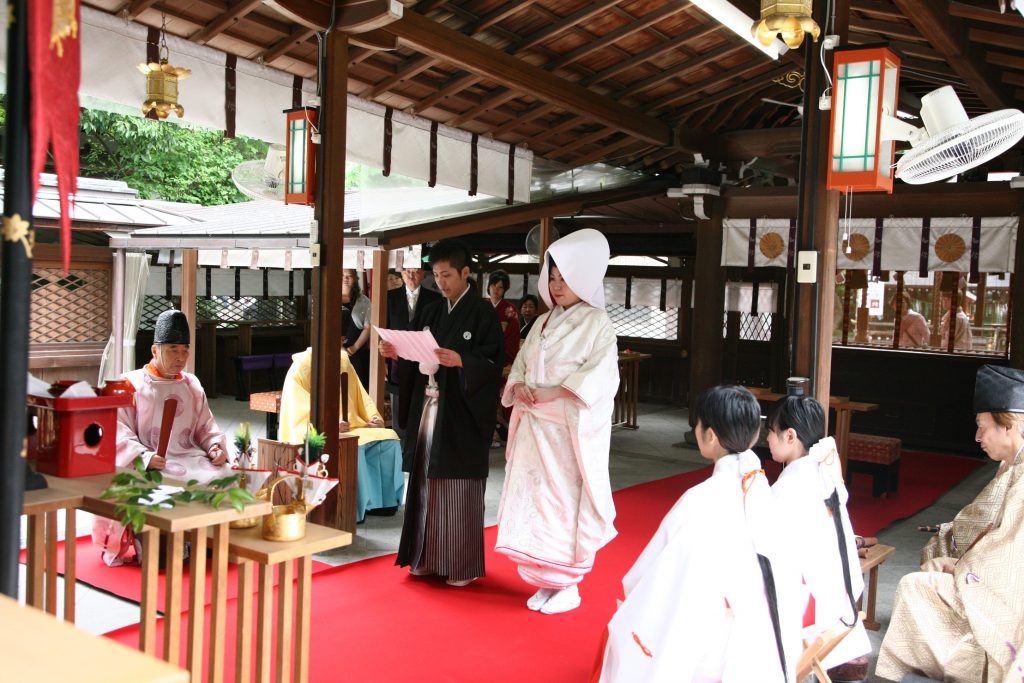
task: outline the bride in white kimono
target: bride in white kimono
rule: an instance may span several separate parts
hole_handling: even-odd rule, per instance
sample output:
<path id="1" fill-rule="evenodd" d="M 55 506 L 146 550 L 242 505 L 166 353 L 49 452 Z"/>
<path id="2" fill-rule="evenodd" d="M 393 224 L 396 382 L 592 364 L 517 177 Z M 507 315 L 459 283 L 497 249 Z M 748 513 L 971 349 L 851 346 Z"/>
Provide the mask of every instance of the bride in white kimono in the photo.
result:
<path id="1" fill-rule="evenodd" d="M 551 244 L 540 274 L 539 293 L 551 310 L 537 319 L 512 368 L 502 398 L 503 405 L 513 408 L 506 452 L 506 473 L 498 514 L 497 550 L 518 564 L 522 580 L 540 589 L 526 602 L 529 609 L 552 615 L 574 609 L 581 603 L 577 584 L 591 571 L 597 551 L 615 537 L 614 510 L 608 469 L 612 408 L 619 381 L 617 339 L 605 309 L 603 280 L 609 257 L 609 246 L 602 233 L 585 228 Z"/>

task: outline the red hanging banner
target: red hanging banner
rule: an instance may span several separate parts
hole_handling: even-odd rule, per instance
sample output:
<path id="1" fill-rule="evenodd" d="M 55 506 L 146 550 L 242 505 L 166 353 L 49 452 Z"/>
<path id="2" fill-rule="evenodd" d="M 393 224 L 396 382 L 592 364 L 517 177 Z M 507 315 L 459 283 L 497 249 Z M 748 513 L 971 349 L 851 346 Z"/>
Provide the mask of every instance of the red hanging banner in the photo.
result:
<path id="1" fill-rule="evenodd" d="M 31 166 L 34 200 L 40 185 L 40 174 L 45 166 L 48 151 L 52 149 L 61 209 L 60 221 L 63 262 L 65 274 L 70 267 L 71 231 L 70 198 L 75 193 L 79 166 L 79 102 L 77 94 L 80 80 L 80 12 L 78 0 L 34 0 L 28 3 L 28 31 L 31 102 L 30 122 L 32 139 Z"/>

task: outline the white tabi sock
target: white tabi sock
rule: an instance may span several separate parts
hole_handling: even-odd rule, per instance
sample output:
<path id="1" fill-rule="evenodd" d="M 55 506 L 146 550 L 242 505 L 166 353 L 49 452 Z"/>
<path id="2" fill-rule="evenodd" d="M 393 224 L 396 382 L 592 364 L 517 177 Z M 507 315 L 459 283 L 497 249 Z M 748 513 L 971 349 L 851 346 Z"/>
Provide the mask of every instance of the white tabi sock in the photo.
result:
<path id="1" fill-rule="evenodd" d="M 558 592 L 558 589 L 544 588 L 540 588 L 527 602 L 527 606 L 530 610 L 539 611 L 552 596 Z"/>
<path id="2" fill-rule="evenodd" d="M 559 591 L 554 595 L 541 607 L 540 612 L 544 614 L 557 614 L 573 610 L 580 606 L 581 600 L 577 585 L 573 585 Z"/>

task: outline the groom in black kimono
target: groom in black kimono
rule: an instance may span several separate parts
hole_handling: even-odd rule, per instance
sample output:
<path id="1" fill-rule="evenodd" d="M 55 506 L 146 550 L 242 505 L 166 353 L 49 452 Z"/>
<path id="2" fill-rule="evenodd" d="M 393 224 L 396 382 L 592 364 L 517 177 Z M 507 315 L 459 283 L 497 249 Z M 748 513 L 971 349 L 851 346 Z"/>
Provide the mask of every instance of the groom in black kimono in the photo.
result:
<path id="1" fill-rule="evenodd" d="M 402 391 L 410 391 L 411 403 L 403 444 L 404 468 L 411 475 L 397 565 L 408 566 L 414 576 L 438 575 L 450 585 L 463 587 L 484 574 L 483 513 L 489 451 L 495 420 L 504 341 L 497 315 L 491 303 L 473 292 L 469 284 L 471 254 L 466 244 L 456 240 L 441 240 L 430 250 L 430 263 L 436 283 L 444 298 L 427 306 L 416 318 L 421 329 L 431 331 L 438 344 L 436 366 L 413 368 Z M 381 355 L 396 359 L 393 345 L 381 343 Z"/>

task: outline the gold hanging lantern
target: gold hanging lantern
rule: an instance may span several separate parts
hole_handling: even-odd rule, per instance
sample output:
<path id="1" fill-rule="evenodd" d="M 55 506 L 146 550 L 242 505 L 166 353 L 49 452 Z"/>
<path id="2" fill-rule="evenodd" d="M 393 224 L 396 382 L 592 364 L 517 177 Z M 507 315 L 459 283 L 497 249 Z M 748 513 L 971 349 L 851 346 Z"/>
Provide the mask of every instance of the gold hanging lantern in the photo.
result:
<path id="1" fill-rule="evenodd" d="M 147 116 L 153 111 L 160 120 L 166 119 L 172 111 L 180 118 L 184 116 L 184 108 L 177 102 L 178 94 L 178 81 L 191 75 L 191 70 L 184 68 L 172 66 L 169 62 L 169 53 L 166 43 L 165 21 L 161 28 L 159 53 L 160 57 L 159 63 L 153 62 L 139 64 L 137 68 L 147 77 L 146 97 L 142 106 L 142 113 Z"/>
<path id="2" fill-rule="evenodd" d="M 819 39 L 820 29 L 812 17 L 812 0 L 762 0 L 760 19 L 753 24 L 751 32 L 763 45 L 770 45 L 777 35 L 791 49 L 796 49 L 801 45 L 806 34 L 810 34 L 815 42 Z"/>

